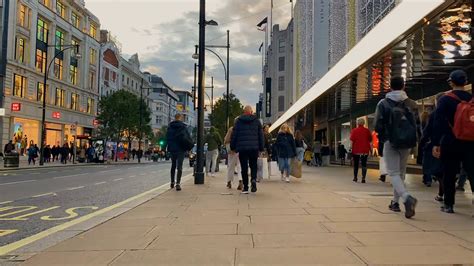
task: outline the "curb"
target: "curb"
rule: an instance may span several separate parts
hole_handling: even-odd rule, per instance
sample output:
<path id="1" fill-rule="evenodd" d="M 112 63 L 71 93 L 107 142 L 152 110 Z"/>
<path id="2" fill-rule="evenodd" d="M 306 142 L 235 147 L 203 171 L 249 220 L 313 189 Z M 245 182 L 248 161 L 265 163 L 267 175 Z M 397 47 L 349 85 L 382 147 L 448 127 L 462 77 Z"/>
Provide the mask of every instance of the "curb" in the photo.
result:
<path id="1" fill-rule="evenodd" d="M 85 163 L 77 164 L 59 165 L 52 165 L 27 167 L 7 168 L 0 168 L 0 172 L 13 171 L 25 170 L 42 169 L 61 168 L 78 167 L 93 166 L 110 165 L 108 166 L 117 165 L 143 165 L 152 164 L 150 163 L 146 163 L 142 162 L 140 163 L 136 162 L 128 163 L 123 163 L 117 162 L 119 163 L 109 163 L 111 164 L 103 163 L 89 163 L 83 164 Z"/>

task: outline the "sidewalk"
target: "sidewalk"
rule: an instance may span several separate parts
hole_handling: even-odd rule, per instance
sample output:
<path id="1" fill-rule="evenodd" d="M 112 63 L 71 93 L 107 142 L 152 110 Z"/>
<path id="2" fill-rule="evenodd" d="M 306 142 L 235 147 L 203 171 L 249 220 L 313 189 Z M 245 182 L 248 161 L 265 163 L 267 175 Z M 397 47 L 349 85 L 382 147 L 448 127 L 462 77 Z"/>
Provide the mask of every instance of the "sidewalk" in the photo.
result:
<path id="1" fill-rule="evenodd" d="M 471 217 L 471 193 L 458 195 L 457 214 L 451 215 L 440 213 L 438 204 L 433 199 L 436 189 L 421 187 L 421 176 L 410 176 L 408 182 L 410 188 L 419 200 L 417 214 L 413 220 L 406 220 L 402 214 L 391 213 L 387 208 L 391 193 L 390 185 L 376 182 L 376 171 L 370 171 L 369 184 L 352 183 L 351 168 L 328 167 L 324 168 L 304 168 L 304 178 L 288 184 L 281 182 L 278 176 L 260 183 L 256 194 L 242 195 L 236 190 L 226 190 L 223 172 L 217 178 L 208 178 L 205 185 L 193 185 L 191 181 L 185 183 L 181 192 L 169 191 L 117 217 L 71 239 L 65 241 L 27 260 L 26 265 L 82 264 L 97 265 L 233 265 L 362 264 L 472 264 L 474 260 L 474 221 Z"/>

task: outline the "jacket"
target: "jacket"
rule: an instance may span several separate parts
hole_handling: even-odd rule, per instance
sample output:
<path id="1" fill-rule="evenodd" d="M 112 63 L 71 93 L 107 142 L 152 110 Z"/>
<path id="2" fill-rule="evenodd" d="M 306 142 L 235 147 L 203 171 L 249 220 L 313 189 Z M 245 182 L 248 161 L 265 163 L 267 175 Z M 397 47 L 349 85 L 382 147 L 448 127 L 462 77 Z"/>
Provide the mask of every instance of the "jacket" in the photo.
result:
<path id="1" fill-rule="evenodd" d="M 206 135 L 205 140 L 205 141 L 208 145 L 208 151 L 212 151 L 220 149 L 219 148 L 222 144 L 222 139 L 220 135 L 215 129 L 216 128 L 211 128 L 209 133 Z"/>
<path id="2" fill-rule="evenodd" d="M 350 140 L 352 141 L 352 153 L 357 155 L 366 154 L 370 154 L 372 138 L 372 135 L 369 129 L 368 129 L 363 126 L 360 126 L 354 129 L 353 129 L 350 136 Z"/>
<path id="3" fill-rule="evenodd" d="M 240 152 L 245 151 L 257 151 L 264 152 L 264 137 L 263 132 L 262 125 L 255 115 L 241 115 L 237 120 L 235 124 L 230 146 L 232 151 Z"/>
<path id="4" fill-rule="evenodd" d="M 296 155 L 296 148 L 295 141 L 293 135 L 292 135 L 288 133 L 279 133 L 277 137 L 276 143 L 278 151 L 278 157 L 281 158 L 294 158 Z"/>
<path id="5" fill-rule="evenodd" d="M 389 120 L 391 109 L 387 108 L 385 102 L 389 99 L 395 102 L 401 102 L 405 101 L 406 106 L 413 114 L 415 118 L 416 123 L 419 127 L 420 121 L 418 111 L 418 107 L 415 101 L 409 99 L 405 91 L 398 90 L 400 91 L 392 91 L 387 94 L 385 99 L 383 99 L 377 104 L 375 116 L 375 124 L 374 126 L 375 130 L 378 134 L 379 141 L 384 143 L 384 142 L 388 141 L 389 133 L 387 130 L 389 124 Z M 418 132 L 418 136 L 419 138 L 422 132 Z"/>
<path id="6" fill-rule="evenodd" d="M 169 124 L 166 138 L 167 140 L 167 150 L 172 153 L 185 152 L 185 151 L 182 147 L 180 140 L 183 136 L 189 137 L 190 139 L 189 133 L 187 129 L 187 127 L 183 122 L 179 121 L 174 121 Z"/>

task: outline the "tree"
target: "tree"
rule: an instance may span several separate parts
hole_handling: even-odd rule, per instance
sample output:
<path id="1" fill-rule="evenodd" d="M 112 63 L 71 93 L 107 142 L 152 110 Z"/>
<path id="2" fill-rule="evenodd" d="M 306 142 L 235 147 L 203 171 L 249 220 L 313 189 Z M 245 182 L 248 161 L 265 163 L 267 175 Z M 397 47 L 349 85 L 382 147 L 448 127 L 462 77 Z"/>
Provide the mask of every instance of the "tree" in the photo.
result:
<path id="1" fill-rule="evenodd" d="M 129 143 L 129 149 L 132 140 L 136 138 L 140 138 L 140 131 L 142 132 L 142 136 L 148 136 L 152 134 L 152 130 L 150 125 L 151 117 L 151 112 L 143 99 L 140 103 L 140 98 L 134 94 L 124 90 L 120 90 L 110 95 L 102 98 L 99 102 L 99 114 L 97 118 L 99 122 L 98 133 L 99 136 L 108 140 L 112 140 L 118 142 L 122 142 L 125 138 Z M 140 112 L 141 114 L 141 129 L 140 126 Z"/>
<path id="2" fill-rule="evenodd" d="M 214 105 L 214 109 L 212 113 L 209 117 L 212 125 L 219 130 L 219 132 L 223 137 L 227 133 L 225 129 L 226 127 L 226 113 L 227 99 L 226 94 L 223 94 L 223 97 L 219 98 Z M 238 98 L 231 92 L 229 95 L 229 127 L 233 126 L 235 118 L 241 115 L 243 111 L 243 106 Z"/>

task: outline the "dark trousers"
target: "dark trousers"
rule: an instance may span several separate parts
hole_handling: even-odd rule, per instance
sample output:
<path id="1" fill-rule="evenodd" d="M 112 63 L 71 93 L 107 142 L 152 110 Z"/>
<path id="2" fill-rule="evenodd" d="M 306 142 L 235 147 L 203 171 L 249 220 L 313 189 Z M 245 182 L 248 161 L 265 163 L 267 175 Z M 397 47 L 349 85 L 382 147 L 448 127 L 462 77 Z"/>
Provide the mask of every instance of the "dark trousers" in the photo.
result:
<path id="1" fill-rule="evenodd" d="M 251 182 L 256 182 L 257 174 L 257 162 L 259 154 L 258 150 L 253 150 L 255 151 L 240 151 L 239 154 L 239 158 L 241 166 L 242 181 L 243 181 L 244 190 L 248 190 L 249 177 L 248 176 L 248 169 L 250 166 L 251 174 Z"/>
<path id="2" fill-rule="evenodd" d="M 441 160 L 443 164 L 443 177 L 444 201 L 445 205 L 449 206 L 453 206 L 455 203 L 456 181 L 456 176 L 460 171 L 461 162 L 471 183 L 471 189 L 474 193 L 474 164 L 473 166 L 474 158 L 474 143 L 468 142 L 456 141 L 450 145 L 441 145 Z"/>
<path id="3" fill-rule="evenodd" d="M 354 166 L 354 178 L 357 178 L 359 170 L 359 161 L 362 167 L 362 178 L 365 179 L 367 172 L 367 165 L 368 155 L 358 155 L 354 154 L 353 156 Z"/>
<path id="4" fill-rule="evenodd" d="M 184 152 L 177 152 L 175 153 L 171 153 L 172 166 L 171 167 L 171 183 L 175 184 L 175 173 L 177 169 L 177 171 L 176 184 L 180 184 L 182 175 L 182 171 L 184 158 Z"/>

